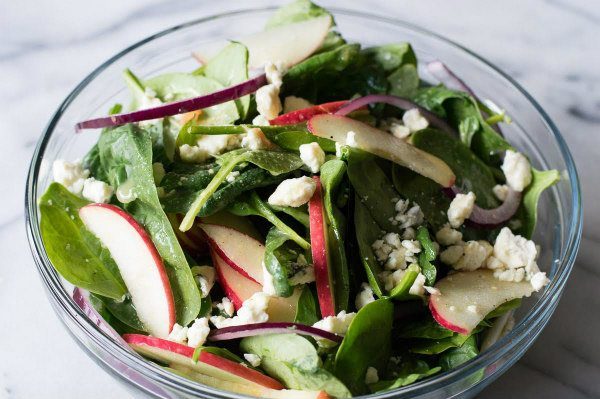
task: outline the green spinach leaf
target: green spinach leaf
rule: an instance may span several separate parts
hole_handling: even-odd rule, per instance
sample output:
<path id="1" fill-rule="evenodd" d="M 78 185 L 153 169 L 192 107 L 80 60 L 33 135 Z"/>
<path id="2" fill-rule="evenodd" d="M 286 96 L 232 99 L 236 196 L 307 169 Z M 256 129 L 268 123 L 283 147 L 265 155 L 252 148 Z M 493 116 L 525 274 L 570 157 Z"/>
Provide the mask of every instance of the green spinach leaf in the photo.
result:
<path id="1" fill-rule="evenodd" d="M 430 238 L 429 233 L 426 227 L 420 226 L 417 230 L 416 238 L 420 242 L 422 250 L 419 255 L 418 262 L 421 269 L 421 273 L 426 277 L 426 285 L 433 286 L 436 280 L 437 270 L 434 264 L 430 263 L 436 259 L 437 255 L 433 242 Z"/>
<path id="2" fill-rule="evenodd" d="M 419 380 L 430 376 L 439 372 L 442 368 L 438 367 L 430 368 L 426 361 L 410 358 L 405 360 L 398 366 L 396 366 L 397 370 L 395 372 L 393 379 L 385 380 L 381 380 L 375 384 L 371 384 L 369 387 L 373 393 L 378 392 L 382 392 L 398 388 L 409 385 Z"/>
<path id="3" fill-rule="evenodd" d="M 379 297 L 383 297 L 384 291 L 379 276 L 382 271 L 381 267 L 373 251 L 372 246 L 373 242 L 380 238 L 381 234 L 381 229 L 373 219 L 366 206 L 361 201 L 357 194 L 355 198 L 354 221 L 356 233 L 356 238 L 358 243 L 361 260 L 366 272 L 368 281 L 374 292 Z"/>
<path id="4" fill-rule="evenodd" d="M 414 299 L 419 298 L 409 293 L 410 289 L 420 272 L 420 268 L 415 265 L 409 265 L 406 271 L 399 283 L 390 291 L 389 296 L 396 300 L 406 300 Z"/>
<path id="5" fill-rule="evenodd" d="M 292 243 L 289 236 L 275 227 L 269 230 L 265 243 L 264 265 L 267 270 L 273 277 L 273 285 L 277 296 L 288 297 L 292 295 L 294 290 L 288 279 L 294 268 L 301 250 L 298 246 Z"/>
<path id="6" fill-rule="evenodd" d="M 477 346 L 475 335 L 471 335 L 464 343 L 462 346 L 445 351 L 439 358 L 439 364 L 444 371 L 450 370 L 460 365 L 477 356 L 479 352 Z"/>
<path id="7" fill-rule="evenodd" d="M 529 239 L 532 237 L 537 220 L 537 210 L 539 199 L 543 191 L 555 184 L 560 180 L 560 176 L 557 170 L 538 171 L 532 168 L 532 181 L 529 186 L 525 189 L 521 207 L 515 218 L 516 219 L 521 221 L 521 226 L 518 230 L 519 234 Z"/>
<path id="8" fill-rule="evenodd" d="M 110 313 L 122 323 L 132 329 L 142 332 L 147 332 L 146 328 L 139 319 L 134 305 L 130 297 L 126 295 L 125 299 L 122 298 L 118 300 L 113 299 L 99 295 L 95 295 L 97 300 L 101 302 L 107 308 Z"/>
<path id="9" fill-rule="evenodd" d="M 311 326 L 318 322 L 321 318 L 320 310 L 318 304 L 315 294 L 309 286 L 305 285 L 302 290 L 302 292 L 298 300 L 297 308 L 295 317 L 294 322 Z"/>

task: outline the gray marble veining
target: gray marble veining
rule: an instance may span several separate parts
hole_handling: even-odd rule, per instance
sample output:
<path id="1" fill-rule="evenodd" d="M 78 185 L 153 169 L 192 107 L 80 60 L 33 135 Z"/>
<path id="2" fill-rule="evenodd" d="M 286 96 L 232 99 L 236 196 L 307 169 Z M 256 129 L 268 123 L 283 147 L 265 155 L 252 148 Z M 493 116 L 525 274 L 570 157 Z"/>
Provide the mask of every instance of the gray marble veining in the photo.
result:
<path id="1" fill-rule="evenodd" d="M 129 396 L 124 388 L 97 367 L 71 340 L 48 305 L 27 246 L 23 223 L 23 194 L 26 171 L 32 151 L 41 131 L 56 107 L 74 86 L 97 65 L 127 45 L 164 28 L 197 17 L 223 11 L 282 2 L 269 0 L 215 2 L 187 0 L 172 1 L 146 0 L 81 2 L 74 0 L 0 1 L 0 125 L 3 143 L 0 149 L 0 178 L 5 190 L 0 210 L 0 314 L 5 316 L 0 326 L 0 398 L 77 397 L 96 398 Z M 485 2 L 474 0 L 442 1 L 356 0 L 336 1 L 328 0 L 320 3 L 387 15 L 410 21 L 447 36 L 486 57 L 512 75 L 540 102 L 562 131 L 575 158 L 583 185 L 585 209 L 584 237 L 578 261 L 557 311 L 541 336 L 520 362 L 481 394 L 480 398 L 600 398 L 600 299 L 597 288 L 600 284 L 600 268 L 596 262 L 600 237 L 600 199 L 598 195 L 600 148 L 600 3 L 586 0 L 548 0 Z"/>

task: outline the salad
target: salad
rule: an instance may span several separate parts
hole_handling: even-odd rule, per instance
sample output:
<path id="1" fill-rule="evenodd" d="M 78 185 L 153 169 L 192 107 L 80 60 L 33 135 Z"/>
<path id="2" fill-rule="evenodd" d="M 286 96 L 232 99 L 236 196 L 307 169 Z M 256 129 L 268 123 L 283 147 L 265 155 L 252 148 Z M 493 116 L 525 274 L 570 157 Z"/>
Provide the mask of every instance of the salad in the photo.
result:
<path id="1" fill-rule="evenodd" d="M 78 134 L 94 134 L 88 129 L 101 129 L 98 141 L 81 160 L 56 160 L 52 167 L 54 179 L 40 201 L 42 238 L 49 258 L 62 277 L 75 286 L 72 298 L 93 321 L 116 342 L 173 373 L 215 388 L 266 398 L 342 398 L 396 389 L 455 368 L 491 346 L 514 326 L 513 313 L 523 299 L 544 288 L 550 281 L 536 264 L 540 249 L 531 239 L 536 223 L 539 196 L 559 179 L 557 170 L 539 171 L 503 137 L 502 130 L 511 120 L 492 100 L 478 98 L 447 66 L 437 60 L 424 66 L 437 81 L 421 81 L 411 44 L 401 42 L 372 47 L 346 42 L 328 11 L 306 0 L 298 0 L 274 12 L 263 31 L 225 44 L 219 51 L 195 53 L 198 69 L 143 78 L 126 69 L 123 77 L 132 97 L 127 109 L 116 103 L 107 116 L 77 123 Z"/>

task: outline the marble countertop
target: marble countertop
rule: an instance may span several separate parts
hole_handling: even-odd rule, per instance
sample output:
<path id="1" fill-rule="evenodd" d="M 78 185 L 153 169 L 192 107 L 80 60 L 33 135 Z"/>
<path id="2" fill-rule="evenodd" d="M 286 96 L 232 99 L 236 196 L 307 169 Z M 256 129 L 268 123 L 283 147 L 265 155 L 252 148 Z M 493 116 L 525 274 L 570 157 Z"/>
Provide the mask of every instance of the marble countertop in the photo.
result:
<path id="1" fill-rule="evenodd" d="M 184 21 L 222 11 L 251 7 L 248 1 L 237 0 L 221 2 L 186 0 L 174 2 L 159 0 L 120 0 L 86 1 L 23 0 L 0 2 L 0 126 L 4 143 L 0 148 L 0 178 L 5 188 L 0 209 L 0 251 L 4 259 L 0 264 L 0 313 L 5 318 L 0 324 L 0 398 L 84 398 L 129 397 L 129 393 L 82 352 L 68 335 L 49 305 L 29 252 L 24 229 L 23 212 L 24 181 L 32 152 L 42 130 L 57 106 L 76 84 L 96 66 L 127 45 L 157 31 Z M 600 199 L 598 195 L 600 148 L 600 3 L 586 0 L 546 0 L 487 2 L 468 0 L 422 2 L 403 0 L 344 0 L 319 3 L 371 12 L 407 20 L 446 36 L 481 54 L 515 77 L 544 107 L 563 133 L 575 158 L 583 185 L 585 209 L 585 225 L 580 255 L 556 313 L 540 337 L 522 360 L 481 394 L 480 398 L 600 398 L 600 299 L 597 288 L 600 284 L 600 273 L 595 246 L 600 244 Z M 270 5 L 281 0 L 253 0 L 252 5 Z"/>

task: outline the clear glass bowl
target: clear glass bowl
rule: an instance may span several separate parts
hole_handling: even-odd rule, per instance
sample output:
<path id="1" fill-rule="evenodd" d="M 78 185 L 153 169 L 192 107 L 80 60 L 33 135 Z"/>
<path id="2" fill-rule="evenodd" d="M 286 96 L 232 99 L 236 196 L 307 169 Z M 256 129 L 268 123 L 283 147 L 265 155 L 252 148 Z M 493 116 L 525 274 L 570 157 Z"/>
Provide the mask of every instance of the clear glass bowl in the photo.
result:
<path id="1" fill-rule="evenodd" d="M 562 181 L 542 196 L 539 211 L 540 217 L 534 238 L 543 248 L 539 263 L 552 279 L 544 291 L 527 300 L 517 314 L 517 325 L 510 333 L 478 357 L 455 369 L 395 391 L 367 396 L 371 398 L 428 398 L 471 397 L 497 378 L 523 355 L 543 329 L 556 307 L 574 262 L 581 237 L 582 215 L 580 187 L 573 160 L 559 131 L 535 100 L 513 80 L 497 68 L 473 53 L 446 39 L 408 23 L 376 16 L 342 10 L 333 10 L 340 30 L 348 40 L 373 45 L 404 41 L 412 43 L 422 64 L 434 59 L 440 59 L 463 78 L 481 98 L 490 98 L 512 117 L 513 123 L 503 128 L 503 132 L 514 146 L 530 156 L 533 166 L 541 169 L 554 168 L 561 171 Z M 128 103 L 128 96 L 121 73 L 127 66 L 143 77 L 167 71 L 190 71 L 197 65 L 190 55 L 192 51 L 215 46 L 230 38 L 241 37 L 252 27 L 262 27 L 273 9 L 256 9 L 228 13 L 194 21 L 171 28 L 138 42 L 107 61 L 86 77 L 64 101 L 50 121 L 38 144 L 31 163 L 26 190 L 26 223 L 32 253 L 54 309 L 77 343 L 103 368 L 117 377 L 141 396 L 168 398 L 192 397 L 215 398 L 239 398 L 244 396 L 207 387 L 167 372 L 129 352 L 115 343 L 82 313 L 70 296 L 72 287 L 59 277 L 49 261 L 40 237 L 38 200 L 51 180 L 51 164 L 57 158 L 74 159 L 82 156 L 97 140 L 98 132 L 87 131 L 76 135 L 73 126 L 78 121 L 104 114 L 114 102 Z M 425 70 L 420 70 L 422 78 L 436 82 Z"/>

